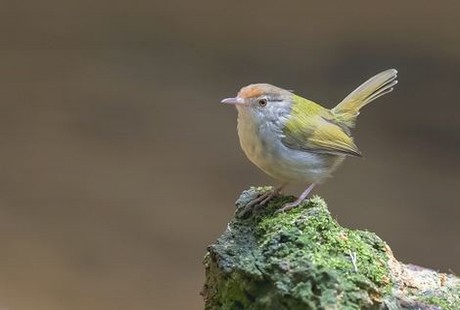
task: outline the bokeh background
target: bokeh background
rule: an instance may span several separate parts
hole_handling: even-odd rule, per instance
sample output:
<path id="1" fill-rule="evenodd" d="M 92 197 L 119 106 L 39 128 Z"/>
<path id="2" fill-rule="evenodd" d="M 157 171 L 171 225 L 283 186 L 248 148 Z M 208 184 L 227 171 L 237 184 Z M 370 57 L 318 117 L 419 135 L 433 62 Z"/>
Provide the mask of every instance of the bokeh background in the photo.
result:
<path id="1" fill-rule="evenodd" d="M 397 90 L 368 106 L 361 115 L 354 135 L 365 159 L 349 159 L 331 180 L 314 191 L 327 199 L 331 212 L 344 225 L 376 232 L 391 245 L 398 259 L 445 271 L 460 272 L 460 99 L 460 3 L 456 1 L 315 2 L 299 1 L 100 1 L 4 1 L 0 4 L 0 305 L 10 310 L 99 309 L 203 309 L 199 293 L 205 276 L 201 263 L 207 245 L 217 238 L 234 212 L 233 203 L 241 191 L 251 185 L 277 184 L 251 165 L 239 148 L 236 130 L 236 110 L 219 104 L 221 98 L 234 95 L 241 86 L 253 82 L 268 82 L 286 88 L 331 107 L 374 73 L 394 66 L 400 71 Z M 292 186 L 287 192 L 298 193 L 302 186 Z"/>

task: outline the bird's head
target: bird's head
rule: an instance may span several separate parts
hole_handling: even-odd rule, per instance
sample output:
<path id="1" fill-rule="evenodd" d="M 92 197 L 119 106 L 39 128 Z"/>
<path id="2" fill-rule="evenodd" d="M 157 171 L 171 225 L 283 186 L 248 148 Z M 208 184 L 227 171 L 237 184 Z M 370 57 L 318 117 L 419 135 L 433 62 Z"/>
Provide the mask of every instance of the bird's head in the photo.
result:
<path id="1" fill-rule="evenodd" d="M 243 87 L 238 93 L 236 97 L 223 99 L 221 102 L 225 104 L 231 104 L 235 105 L 239 112 L 246 114 L 262 122 L 265 121 L 278 121 L 282 118 L 286 118 L 291 108 L 293 100 L 293 93 L 287 90 L 268 84 L 264 84 L 253 84 Z"/>

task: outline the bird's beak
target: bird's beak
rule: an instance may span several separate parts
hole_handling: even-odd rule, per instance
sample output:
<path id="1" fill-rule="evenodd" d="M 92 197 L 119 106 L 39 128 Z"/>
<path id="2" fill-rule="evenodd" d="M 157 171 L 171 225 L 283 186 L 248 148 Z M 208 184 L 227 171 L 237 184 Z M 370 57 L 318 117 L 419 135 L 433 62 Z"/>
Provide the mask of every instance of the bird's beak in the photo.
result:
<path id="1" fill-rule="evenodd" d="M 245 100 L 244 99 L 239 97 L 234 97 L 236 98 L 227 98 L 222 100 L 221 103 L 228 104 L 232 104 L 236 105 L 241 104 L 245 104 Z"/>

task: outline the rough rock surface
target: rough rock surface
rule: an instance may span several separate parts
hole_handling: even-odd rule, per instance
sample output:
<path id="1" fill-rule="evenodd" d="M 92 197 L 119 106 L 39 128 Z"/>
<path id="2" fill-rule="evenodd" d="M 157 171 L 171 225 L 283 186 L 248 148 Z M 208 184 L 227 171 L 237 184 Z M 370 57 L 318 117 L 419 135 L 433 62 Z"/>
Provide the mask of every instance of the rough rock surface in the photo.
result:
<path id="1" fill-rule="evenodd" d="M 266 206 L 246 213 L 242 212 L 247 203 L 269 188 L 251 188 L 241 194 L 237 202 L 237 210 L 227 229 L 214 244 L 210 245 L 204 260 L 206 271 L 206 281 L 202 292 L 205 302 L 205 309 L 375 309 L 460 309 L 460 280 L 456 277 L 413 265 L 408 265 L 398 262 L 394 257 L 388 245 L 372 232 L 356 230 L 341 227 L 331 216 L 324 201 L 316 195 L 298 207 L 284 213 L 275 213 L 285 201 L 290 201 L 293 197 L 280 196 L 274 199 Z"/>

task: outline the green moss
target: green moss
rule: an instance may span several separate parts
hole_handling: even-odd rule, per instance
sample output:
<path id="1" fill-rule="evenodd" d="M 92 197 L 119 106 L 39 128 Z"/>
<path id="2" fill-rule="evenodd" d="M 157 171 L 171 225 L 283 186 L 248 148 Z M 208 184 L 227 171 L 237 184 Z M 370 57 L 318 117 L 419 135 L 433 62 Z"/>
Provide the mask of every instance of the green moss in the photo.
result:
<path id="1" fill-rule="evenodd" d="M 320 197 L 316 196 L 309 200 L 308 204 L 284 213 L 268 216 L 264 214 L 257 223 L 255 232 L 258 237 L 258 245 L 262 250 L 262 254 L 267 257 L 270 270 L 280 278 L 295 276 L 300 286 L 295 283 L 290 283 L 293 296 L 306 300 L 316 300 L 318 305 L 359 305 L 363 307 L 380 301 L 383 295 L 391 289 L 391 285 L 388 279 L 388 257 L 385 251 L 385 243 L 375 235 L 368 232 L 350 230 L 342 227 L 330 216 L 325 203 Z M 308 290 L 306 283 L 320 283 L 322 286 L 313 287 Z M 278 209 L 279 202 L 275 201 L 271 206 Z M 271 210 L 266 210 L 269 215 Z"/>
<path id="2" fill-rule="evenodd" d="M 386 247 L 382 240 L 370 232 L 349 230 L 340 226 L 331 216 L 324 201 L 317 196 L 302 205 L 285 213 L 275 213 L 281 205 L 293 197 L 282 197 L 275 199 L 266 206 L 249 214 L 246 218 L 236 217 L 216 243 L 209 248 L 210 254 L 205 262 L 208 270 L 205 291 L 206 309 L 334 309 L 338 307 L 342 309 L 359 309 L 372 308 L 381 305 L 383 298 L 391 289 L 392 285 L 389 280 Z M 238 213 L 257 191 L 263 191 L 267 188 L 253 189 L 240 197 Z M 211 272 L 210 268 L 217 268 L 223 273 Z M 215 278 L 210 278 L 210 274 L 219 275 Z"/>
<path id="3" fill-rule="evenodd" d="M 441 274 L 426 268 L 397 262 L 386 244 L 376 235 L 366 231 L 352 230 L 342 227 L 331 216 L 324 201 L 316 196 L 296 208 L 284 213 L 275 212 L 286 202 L 294 197 L 279 197 L 273 200 L 266 206 L 245 212 L 245 206 L 260 193 L 271 188 L 253 188 L 242 193 L 237 203 L 237 210 L 235 216 L 219 239 L 209 247 L 204 262 L 206 269 L 206 282 L 202 294 L 205 300 L 205 310 L 222 309 L 275 310 L 316 309 L 418 309 L 443 310 L 460 309 L 460 279 L 453 275 Z"/>
<path id="4" fill-rule="evenodd" d="M 417 300 L 424 303 L 437 306 L 444 310 L 458 310 L 460 303 L 460 283 L 456 286 L 452 287 L 448 286 L 443 288 L 432 291 L 428 291 L 424 292 L 418 296 L 417 295 Z"/>

